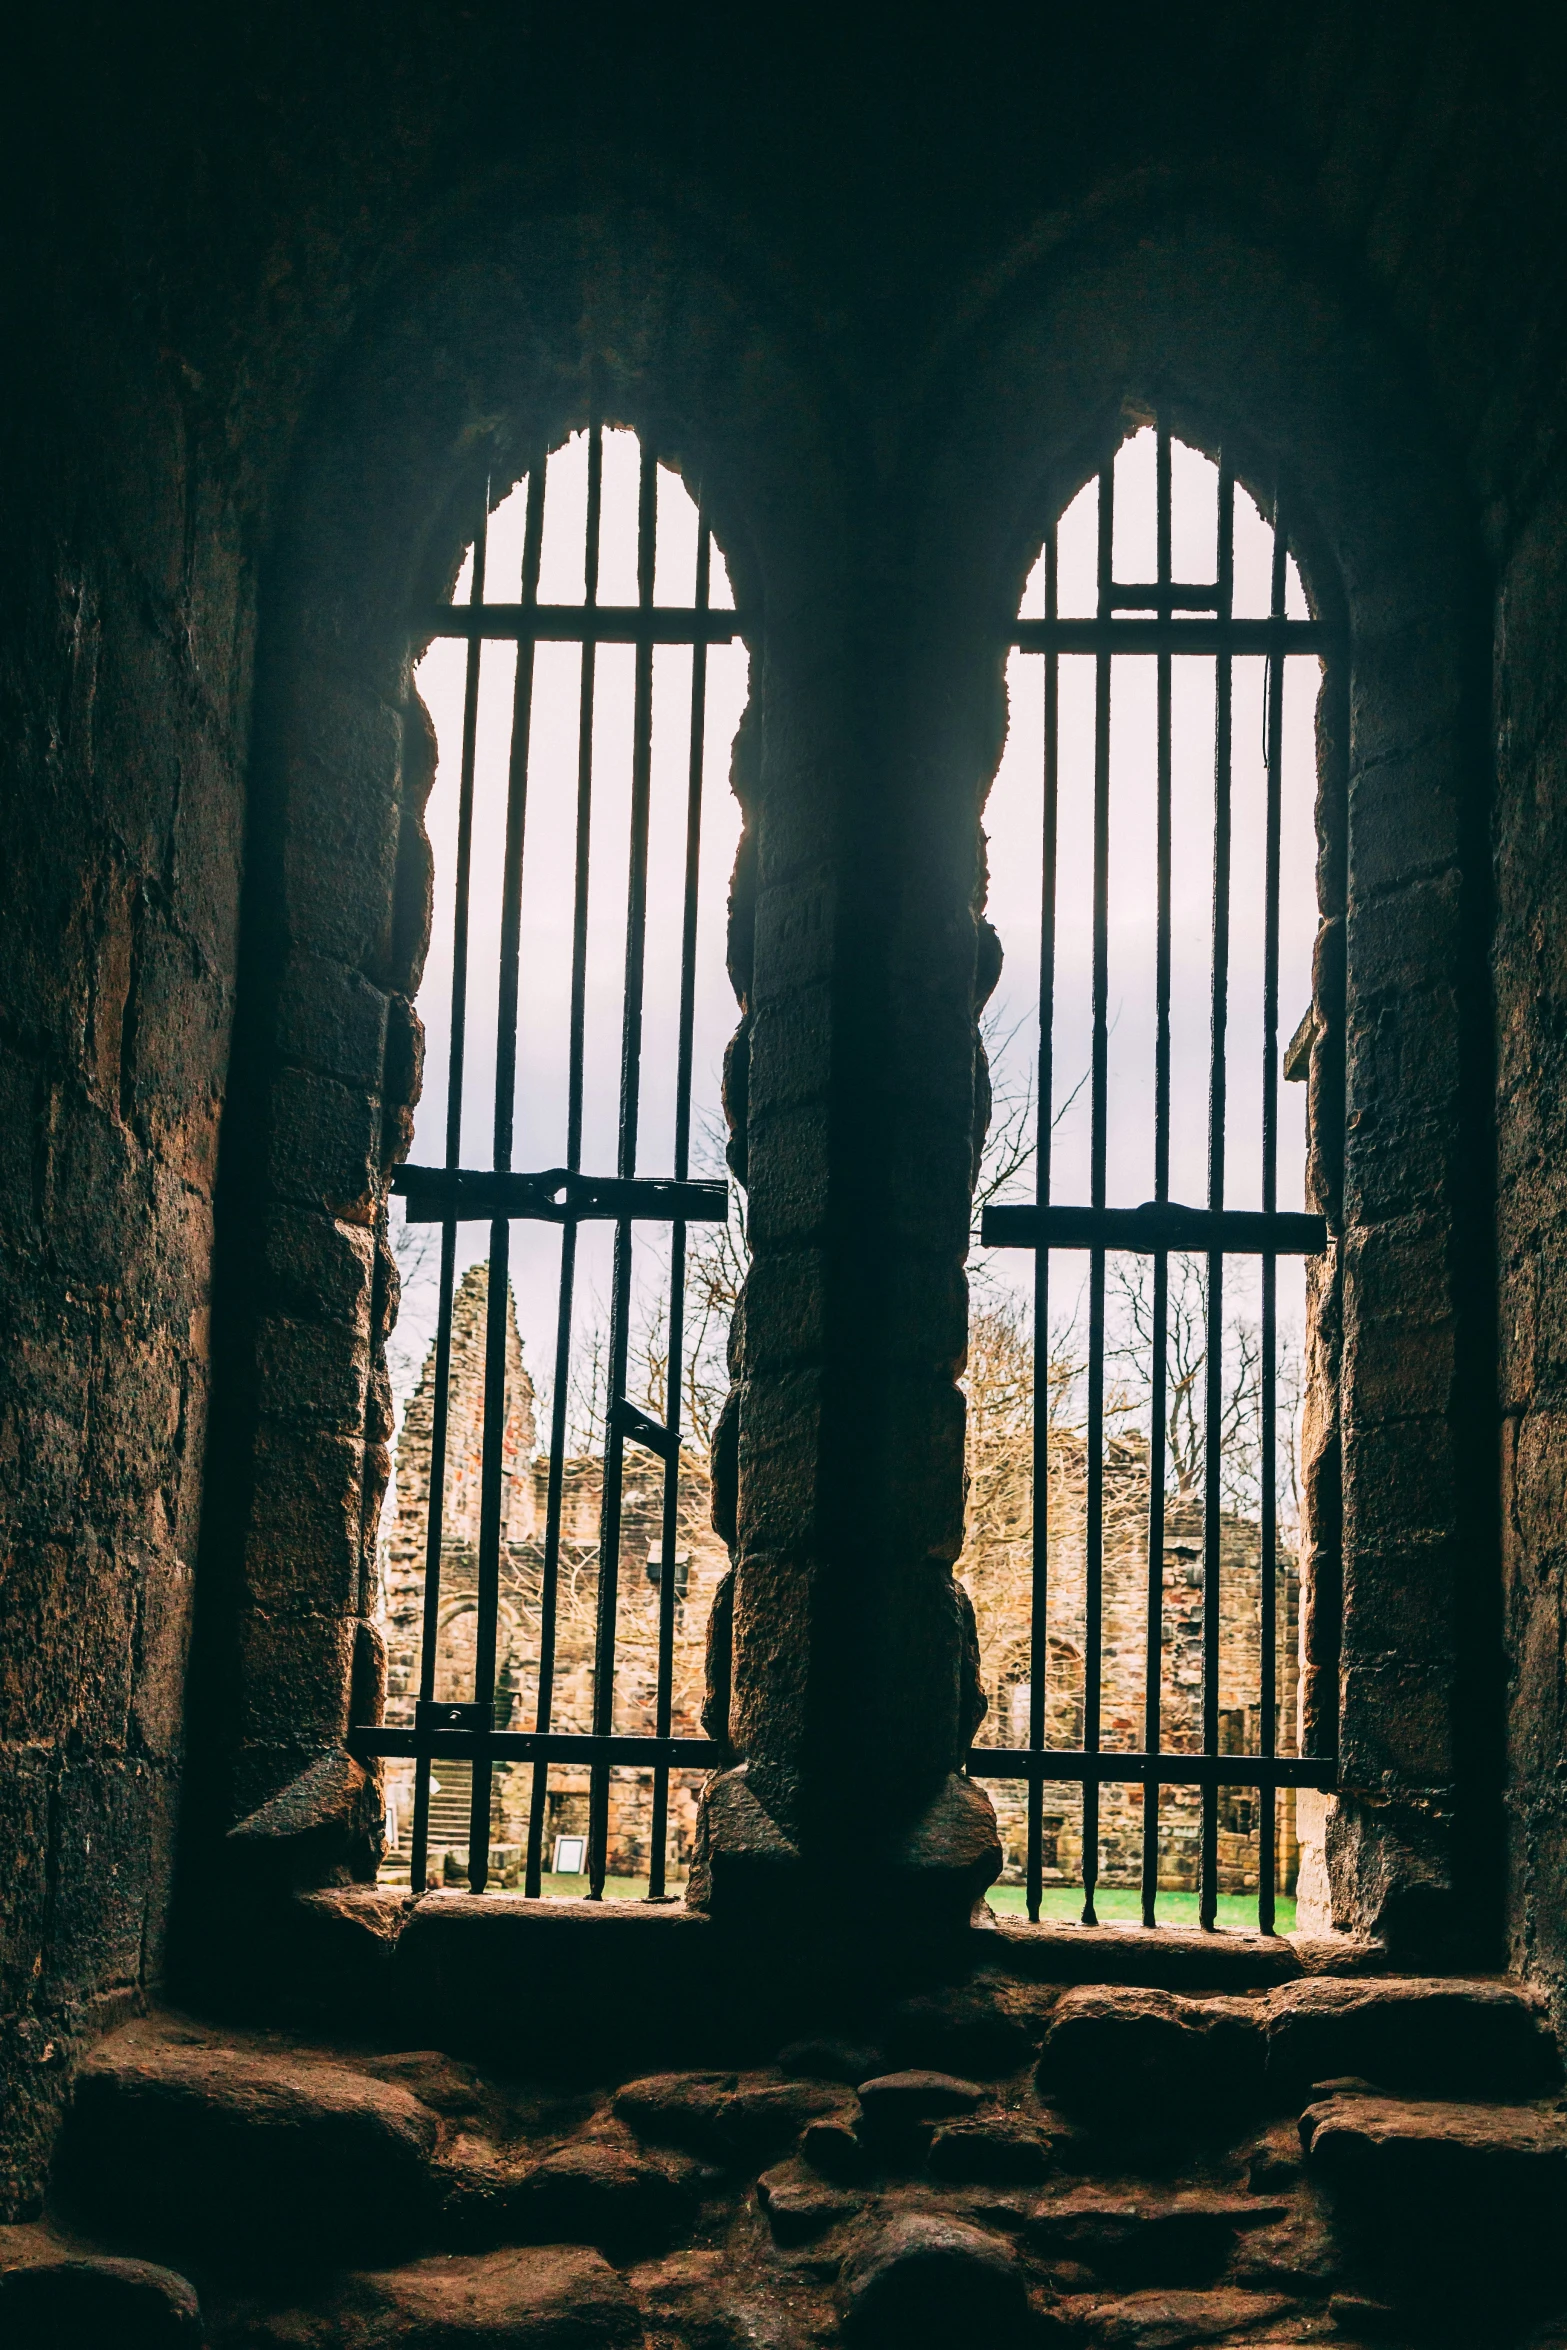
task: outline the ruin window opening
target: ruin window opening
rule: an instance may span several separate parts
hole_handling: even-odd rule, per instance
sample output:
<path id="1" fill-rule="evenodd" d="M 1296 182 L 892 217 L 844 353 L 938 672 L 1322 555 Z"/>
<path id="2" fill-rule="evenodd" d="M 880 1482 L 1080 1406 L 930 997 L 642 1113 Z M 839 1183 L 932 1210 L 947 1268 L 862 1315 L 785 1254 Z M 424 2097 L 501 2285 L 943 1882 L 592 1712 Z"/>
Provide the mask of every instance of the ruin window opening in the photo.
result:
<path id="1" fill-rule="evenodd" d="M 1313 998 L 1319 788 L 1313 726 L 1333 633 L 1309 605 L 1282 497 L 1158 413 L 1128 417 L 1117 448 L 1057 514 L 1029 577 L 1011 639 L 1009 743 L 987 808 L 991 917 L 1007 961 L 986 1029 L 996 1091 L 982 1201 L 969 1386 L 971 1516 L 959 1570 L 976 1604 L 982 1651 L 1026 1655 L 972 1770 L 990 1784 L 1028 1916 L 1060 1906 L 1045 1884 L 1073 1854 L 1082 1921 L 1132 1910 L 1148 1927 L 1191 1904 L 1210 1929 L 1245 1896 L 1266 1933 L 1293 1889 L 1293 1791 L 1333 1784 L 1334 1757 L 1297 1728 L 1300 1527 L 1295 1446 L 1311 1262 L 1323 1263 L 1327 1226 L 1306 1198 L 1308 1133 L 1280 1086 L 1306 1074 L 1324 1010 Z M 1063 1737 L 1063 1659 L 1077 1652 L 1074 1738 Z M 1073 1784 L 1071 1833 L 1054 1808 Z"/>
<path id="2" fill-rule="evenodd" d="M 435 922 L 419 1000 L 428 1056 L 410 1163 L 395 1174 L 392 1235 L 404 1283 L 393 1370 L 403 1411 L 381 1557 L 390 1685 L 385 1722 L 354 1725 L 354 1750 L 385 1759 L 399 1831 L 388 1874 L 541 1894 L 580 1889 L 553 1883 L 556 1846 L 581 1840 L 590 1897 L 634 1883 L 657 1901 L 685 1874 L 698 1785 L 718 1753 L 698 1732 L 705 1611 L 728 1559 L 708 1522 L 707 1448 L 724 1374 L 727 1310 L 745 1248 L 723 1168 L 718 1069 L 736 1009 L 724 969 L 724 895 L 740 828 L 725 758 L 746 699 L 747 654 L 724 563 L 699 496 L 638 435 L 594 419 L 511 477 L 485 481 L 449 602 L 422 620 L 415 679 L 438 738 L 437 776 L 426 820 L 435 861 Z"/>

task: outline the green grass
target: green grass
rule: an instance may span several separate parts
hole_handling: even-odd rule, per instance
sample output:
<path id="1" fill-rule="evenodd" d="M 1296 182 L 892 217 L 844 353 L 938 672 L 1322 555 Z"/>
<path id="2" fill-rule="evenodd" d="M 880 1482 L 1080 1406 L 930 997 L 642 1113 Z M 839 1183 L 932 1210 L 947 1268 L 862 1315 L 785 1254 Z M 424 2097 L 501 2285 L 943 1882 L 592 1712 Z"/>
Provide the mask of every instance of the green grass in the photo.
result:
<path id="1" fill-rule="evenodd" d="M 1101 1923 L 1141 1922 L 1141 1895 L 1137 1887 L 1100 1887 L 1095 1896 L 1096 1913 Z M 1198 1895 L 1189 1891 L 1161 1891 L 1158 1897 L 1157 1914 L 1160 1925 L 1195 1928 L 1200 1924 Z M 1083 1899 L 1080 1887 L 1053 1886 L 1043 1889 L 1040 1920 L 1048 1922 L 1074 1922 L 1080 1919 Z M 1219 1895 L 1216 1920 L 1221 1929 L 1257 1931 L 1256 1895 Z M 1019 1884 L 992 1885 L 986 1897 L 991 1909 L 1002 1915 L 1026 1915 L 1025 1888 Z M 1276 1895 L 1275 1922 L 1277 1932 L 1286 1933 L 1294 1929 L 1296 1904 L 1293 1896 Z"/>
<path id="2" fill-rule="evenodd" d="M 1096 1895 L 1096 1912 L 1102 1923 L 1138 1923 L 1141 1918 L 1141 1894 L 1135 1887 L 1100 1888 Z M 1062 1885 L 1044 1888 L 1041 1906 L 1042 1921 L 1062 1923 L 1079 1921 L 1083 1897 L 1079 1887 Z M 1196 1928 L 1199 1924 L 1198 1895 L 1185 1891 L 1162 1891 L 1157 1899 L 1160 1925 Z M 1219 1895 L 1217 1923 L 1221 1929 L 1257 1931 L 1256 1895 Z M 587 1875 L 557 1875 L 545 1871 L 540 1885 L 543 1898 L 557 1900 L 582 1900 L 589 1894 Z M 1025 1889 L 1021 1884 L 992 1885 L 986 1897 L 992 1910 L 1005 1916 L 1026 1915 Z M 603 1897 L 613 1901 L 645 1899 L 649 1885 L 646 1877 L 608 1876 Z M 1294 1897 L 1281 1894 L 1276 1897 L 1276 1931 L 1286 1934 L 1294 1929 L 1296 1908 Z M 668 1891 L 678 1900 L 683 1897 L 683 1881 L 669 1883 Z"/>

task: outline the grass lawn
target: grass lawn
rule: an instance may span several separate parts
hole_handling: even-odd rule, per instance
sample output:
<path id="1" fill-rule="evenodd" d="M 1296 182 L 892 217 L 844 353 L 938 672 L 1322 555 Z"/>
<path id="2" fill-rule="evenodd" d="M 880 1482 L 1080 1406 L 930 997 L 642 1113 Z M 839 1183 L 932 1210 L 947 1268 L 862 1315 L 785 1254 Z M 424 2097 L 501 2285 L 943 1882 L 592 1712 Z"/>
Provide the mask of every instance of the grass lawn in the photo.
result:
<path id="1" fill-rule="evenodd" d="M 1101 1923 L 1139 1922 L 1141 1918 L 1141 1892 L 1135 1887 L 1098 1888 L 1095 1899 L 1096 1912 Z M 1198 1894 L 1188 1891 L 1161 1891 L 1157 1906 L 1160 1925 L 1196 1928 L 1200 1922 Z M 1069 1886 L 1045 1887 L 1041 1904 L 1041 1921 L 1074 1922 L 1081 1918 L 1082 1889 Z M 1216 1920 L 1221 1929 L 1257 1931 L 1256 1895 L 1219 1895 Z M 992 1885 L 986 1897 L 991 1909 L 1002 1915 L 1026 1915 L 1025 1888 L 1019 1884 Z M 1275 1930 L 1285 1934 L 1295 1928 L 1295 1897 L 1278 1894 L 1275 1903 Z"/>
<path id="2" fill-rule="evenodd" d="M 1101 1923 L 1135 1923 L 1141 1921 L 1141 1893 L 1134 1887 L 1100 1888 L 1096 1896 L 1096 1910 Z M 1045 1887 L 1040 1911 L 1043 1922 L 1077 1923 L 1082 1905 L 1081 1889 L 1068 1886 Z M 1158 1897 L 1159 1923 L 1173 1927 L 1198 1927 L 1198 1897 L 1194 1892 L 1164 1891 Z M 1220 1895 L 1217 1923 L 1221 1929 L 1257 1931 L 1256 1895 Z M 586 1875 L 561 1875 L 545 1872 L 540 1883 L 544 1899 L 577 1900 L 586 1898 L 590 1886 Z M 1019 1883 L 992 1886 L 986 1897 L 992 1910 L 1001 1915 L 1026 1915 L 1025 1890 Z M 611 1900 L 643 1900 L 647 1895 L 647 1879 L 610 1875 L 605 1881 L 604 1898 Z M 1276 1897 L 1276 1931 L 1286 1934 L 1295 1928 L 1295 1898 L 1281 1894 Z M 683 1897 L 683 1882 L 668 1887 L 677 1900 Z"/>

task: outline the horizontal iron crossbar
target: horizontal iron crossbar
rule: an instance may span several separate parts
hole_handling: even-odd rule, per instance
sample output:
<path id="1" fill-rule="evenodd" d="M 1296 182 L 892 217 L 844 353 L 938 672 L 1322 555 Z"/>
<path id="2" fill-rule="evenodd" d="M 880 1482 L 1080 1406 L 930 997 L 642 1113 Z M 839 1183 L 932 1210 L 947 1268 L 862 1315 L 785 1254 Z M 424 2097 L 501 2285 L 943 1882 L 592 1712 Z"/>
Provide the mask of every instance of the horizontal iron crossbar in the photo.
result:
<path id="1" fill-rule="evenodd" d="M 435 1168 L 404 1165 L 395 1170 L 391 1188 L 404 1199 L 406 1219 L 409 1223 L 520 1218 L 566 1224 L 587 1220 L 691 1222 L 724 1222 L 728 1213 L 727 1187 L 722 1183 L 682 1182 L 650 1178 L 599 1178 L 560 1168 L 528 1173 Z"/>
<path id="2" fill-rule="evenodd" d="M 727 643 L 745 633 L 746 622 L 732 610 L 647 606 L 495 604 L 460 606 L 442 604 L 427 608 L 414 633 L 419 637 L 487 638 L 528 642 L 547 641 L 609 643 Z"/>
<path id="3" fill-rule="evenodd" d="M 1134 1210 L 1025 1204 L 987 1206 L 982 1212 L 981 1244 L 993 1247 L 1118 1250 L 1145 1253 L 1173 1250 L 1190 1254 L 1316 1255 L 1325 1252 L 1329 1235 L 1324 1217 L 1301 1213 L 1198 1209 L 1174 1203 L 1141 1205 Z"/>
<path id="4" fill-rule="evenodd" d="M 431 1707 L 430 1712 L 464 1717 L 461 1725 L 433 1722 L 419 1729 L 358 1728 L 349 1732 L 349 1749 L 358 1757 L 470 1758 L 482 1750 L 498 1760 L 718 1769 L 728 1760 L 723 1749 L 707 1739 L 501 1730 L 471 1726 L 474 1707 Z M 1135 1783 L 1332 1788 L 1337 1777 L 1333 1759 L 1292 1756 L 1268 1758 L 1250 1754 L 1204 1756 L 1107 1751 L 1009 1749 L 974 1747 L 967 1758 L 970 1776 L 1077 1783 Z"/>
<path id="5" fill-rule="evenodd" d="M 1310 654 L 1332 650 L 1334 633 L 1319 622 L 1284 619 L 1243 619 L 1109 616 L 1104 618 L 1014 621 L 1008 641 L 1024 651 L 1068 653 L 1168 653 L 1184 655 Z"/>
<path id="6" fill-rule="evenodd" d="M 349 1732 L 349 1750 L 358 1757 L 470 1758 L 482 1752 L 499 1761 L 540 1761 L 720 1769 L 726 1760 L 724 1751 L 709 1740 L 627 1735 L 453 1728 L 417 1730 L 357 1727 Z"/>
<path id="7" fill-rule="evenodd" d="M 1253 1754 L 1217 1755 L 1107 1751 L 1088 1753 L 1078 1750 L 991 1749 L 971 1748 L 967 1768 L 971 1777 L 1086 1783 L 1137 1783 L 1228 1787 L 1232 1786 L 1332 1788 L 1336 1781 L 1336 1763 L 1330 1759 L 1298 1756 L 1268 1757 Z"/>

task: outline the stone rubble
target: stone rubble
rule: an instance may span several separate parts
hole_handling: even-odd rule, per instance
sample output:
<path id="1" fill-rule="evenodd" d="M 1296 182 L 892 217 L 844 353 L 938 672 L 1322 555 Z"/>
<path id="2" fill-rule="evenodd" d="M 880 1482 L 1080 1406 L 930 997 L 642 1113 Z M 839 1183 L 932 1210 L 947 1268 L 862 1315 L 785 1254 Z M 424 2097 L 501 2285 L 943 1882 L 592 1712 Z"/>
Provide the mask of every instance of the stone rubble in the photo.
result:
<path id="1" fill-rule="evenodd" d="M 1546 2080 L 1553 2061 L 1536 2009 L 1485 1984 L 1426 1986 L 1399 1980 L 1196 1996 L 1125 1984 L 1081 1986 L 1055 1994 L 1038 2061 L 1026 2032 L 1011 2071 L 983 2080 L 925 2067 L 836 2079 L 841 2051 L 907 2046 L 908 2010 L 869 2039 L 787 2049 L 784 2063 L 634 2075 L 618 2083 L 543 2083 L 427 2048 L 373 2052 L 312 2049 L 272 2034 L 237 2042 L 173 2018 L 134 2024 L 104 2042 L 79 2081 L 45 2228 L 0 2239 L 0 2312 L 42 2311 L 6 2333 L 6 2350 L 58 2350 L 82 2295 L 165 2278 L 149 2349 L 222 2350 L 446 2350 L 487 2341 L 562 2350 L 776 2350 L 885 2349 L 1174 2350 L 1209 2343 L 1273 2350 L 1287 2341 L 1507 2350 L 1567 2302 L 1556 2250 L 1567 2235 L 1567 2113 L 1546 2098 L 1473 2104 L 1444 2093 L 1477 2048 L 1506 2048 L 1518 2082 Z M 1353 2058 L 1413 2084 L 1393 2097 L 1363 2073 L 1327 2072 L 1304 2109 L 1278 2087 L 1292 2072 Z M 933 1995 L 929 2014 L 976 2023 L 967 1995 Z M 178 2242 L 180 2274 L 141 2265 Z M 142 2350 L 129 2316 L 106 2332 Z M 1442 2229 L 1464 2256 L 1444 2266 Z"/>

